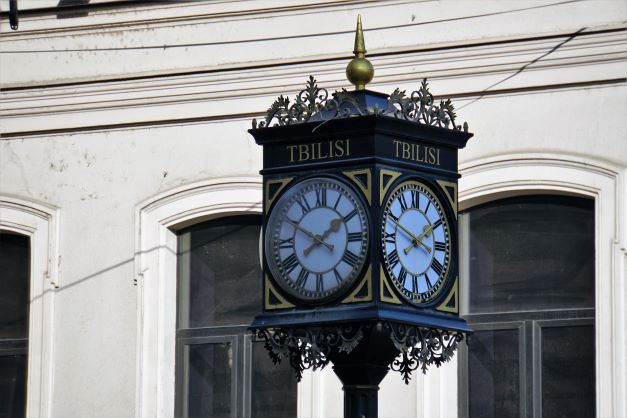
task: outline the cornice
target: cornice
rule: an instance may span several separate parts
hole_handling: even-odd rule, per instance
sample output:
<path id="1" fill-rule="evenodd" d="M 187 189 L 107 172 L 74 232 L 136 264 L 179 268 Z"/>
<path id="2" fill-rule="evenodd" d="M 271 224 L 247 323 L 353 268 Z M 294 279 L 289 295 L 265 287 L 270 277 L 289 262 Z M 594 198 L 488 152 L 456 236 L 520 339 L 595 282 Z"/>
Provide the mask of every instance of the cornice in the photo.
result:
<path id="1" fill-rule="evenodd" d="M 262 113 L 277 95 L 294 93 L 301 90 L 308 76 L 316 75 L 319 85 L 330 91 L 347 87 L 344 72 L 346 60 L 331 60 L 298 65 L 280 65 L 268 68 L 230 69 L 187 75 L 169 76 L 40 88 L 8 90 L 1 93 L 2 107 L 0 111 L 3 133 L 31 130 L 33 125 L 44 129 L 59 129 L 102 124 L 128 124 L 151 120 L 160 121 L 169 119 L 216 118 L 225 115 Z M 525 89 L 550 84 L 573 85 L 625 78 L 624 63 L 627 58 L 627 31 L 604 31 L 579 35 L 552 52 L 556 45 L 568 38 L 568 34 L 547 39 L 513 40 L 491 44 L 471 45 L 373 55 L 371 59 L 377 72 L 373 89 L 388 93 L 397 87 L 411 91 L 423 77 L 428 77 L 437 95 L 462 97 L 478 93 L 524 69 L 520 75 L 498 85 L 497 90 Z M 80 114 L 80 120 L 68 118 L 70 114 Z"/>

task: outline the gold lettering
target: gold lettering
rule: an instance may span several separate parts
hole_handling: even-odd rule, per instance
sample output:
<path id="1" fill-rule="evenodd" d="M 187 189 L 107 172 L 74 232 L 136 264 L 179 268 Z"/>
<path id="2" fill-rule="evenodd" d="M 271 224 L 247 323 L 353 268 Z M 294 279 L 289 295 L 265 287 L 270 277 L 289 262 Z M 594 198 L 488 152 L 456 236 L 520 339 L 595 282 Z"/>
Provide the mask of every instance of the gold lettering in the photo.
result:
<path id="1" fill-rule="evenodd" d="M 440 165 L 440 149 L 436 147 L 431 147 L 395 140 L 393 141 L 395 152 L 395 157 L 433 165 Z"/>
<path id="2" fill-rule="evenodd" d="M 310 159 L 309 149 L 307 145 L 300 145 L 298 146 L 299 150 L 299 162 L 302 161 L 306 161 Z"/>
<path id="3" fill-rule="evenodd" d="M 295 145 L 291 145 L 286 147 L 290 150 L 290 158 L 289 162 L 291 163 L 294 162 L 294 150 L 297 146 Z"/>
<path id="4" fill-rule="evenodd" d="M 402 151 L 402 158 L 405 159 L 411 159 L 410 150 L 410 144 L 408 143 L 403 142 L 402 145 L 403 150 Z"/>
<path id="5" fill-rule="evenodd" d="M 429 158 L 428 162 L 431 164 L 435 164 L 436 162 L 435 152 L 436 150 L 435 148 L 429 147 L 428 150 Z"/>
<path id="6" fill-rule="evenodd" d="M 323 156 L 322 151 L 322 143 L 318 143 L 318 158 L 320 159 L 324 159 L 329 158 L 329 154 L 325 153 Z"/>
<path id="7" fill-rule="evenodd" d="M 395 146 L 395 157 L 399 158 L 399 145 L 401 145 L 401 142 L 399 141 L 394 140 L 393 142 Z"/>
<path id="8" fill-rule="evenodd" d="M 344 156 L 344 149 L 342 146 L 342 141 L 340 140 L 336 140 L 338 141 L 334 141 L 335 152 L 331 155 L 334 157 L 340 157 Z"/>
<path id="9" fill-rule="evenodd" d="M 348 138 L 347 140 L 346 138 L 345 143 L 346 156 L 350 156 L 350 152 L 349 147 L 350 142 Z"/>

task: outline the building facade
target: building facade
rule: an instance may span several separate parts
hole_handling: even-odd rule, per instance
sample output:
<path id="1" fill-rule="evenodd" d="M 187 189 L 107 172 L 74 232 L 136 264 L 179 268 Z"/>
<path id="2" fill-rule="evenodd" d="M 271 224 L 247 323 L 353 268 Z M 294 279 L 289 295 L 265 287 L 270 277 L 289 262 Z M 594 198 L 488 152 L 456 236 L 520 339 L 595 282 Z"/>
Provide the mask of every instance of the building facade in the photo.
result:
<path id="1" fill-rule="evenodd" d="M 390 94 L 397 87 L 410 93 L 426 78 L 434 95 L 452 98 L 460 121 L 467 121 L 475 136 L 460 154 L 461 306 L 476 333 L 451 362 L 405 385 L 398 374 L 390 373 L 381 385 L 380 417 L 545 416 L 627 417 L 627 181 L 627 5 L 621 1 L 371 1 L 367 0 L 142 2 L 91 0 L 73 2 L 52 0 L 20 1 L 19 30 L 10 31 L 7 0 L 2 0 L 0 28 L 0 288 L 0 379 L 1 415 L 68 417 L 269 416 L 329 417 L 342 415 L 342 388 L 330 368 L 306 375 L 298 385 L 285 367 L 276 369 L 244 330 L 261 304 L 257 247 L 261 210 L 261 151 L 247 132 L 253 118 L 260 119 L 277 96 L 298 94 L 311 74 L 330 92 L 350 86 L 343 73 L 351 55 L 357 13 L 362 15 L 368 57 L 376 69 L 370 89 Z"/>

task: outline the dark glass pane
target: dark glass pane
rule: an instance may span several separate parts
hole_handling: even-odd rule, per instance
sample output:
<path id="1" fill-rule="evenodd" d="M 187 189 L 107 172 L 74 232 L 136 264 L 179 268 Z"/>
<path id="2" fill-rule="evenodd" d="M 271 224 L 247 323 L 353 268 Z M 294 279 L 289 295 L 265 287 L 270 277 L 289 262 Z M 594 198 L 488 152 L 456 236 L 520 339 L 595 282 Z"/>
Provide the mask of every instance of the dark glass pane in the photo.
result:
<path id="1" fill-rule="evenodd" d="M 251 397 L 251 416 L 254 418 L 289 418 L 297 416 L 297 383 L 293 370 L 285 360 L 277 365 L 273 364 L 266 350 L 261 342 L 253 343 L 253 363 Z"/>
<path id="2" fill-rule="evenodd" d="M 261 312 L 262 279 L 259 258 L 260 217 L 254 216 L 225 217 L 218 220 L 204 223 L 182 232 L 179 236 L 179 328 L 205 327 L 220 325 L 249 325 L 255 315 Z"/>
<path id="3" fill-rule="evenodd" d="M 29 238 L 25 236 L 0 232 L 0 339 L 28 338 L 29 293 L 30 289 L 29 268 L 30 263 Z"/>
<path id="4" fill-rule="evenodd" d="M 595 371 L 594 326 L 573 326 L 571 327 L 547 327 L 542 329 L 542 409 L 544 417 L 567 418 L 581 418 L 594 417 L 596 413 Z"/>
<path id="5" fill-rule="evenodd" d="M 584 199 L 559 196 L 527 196 L 496 201 L 473 209 L 469 212 L 470 313 L 549 309 L 594 307 L 594 214 L 593 201 Z"/>
<path id="6" fill-rule="evenodd" d="M 187 353 L 188 376 L 187 383 L 187 395 L 188 418 L 196 417 L 231 418 L 231 373 L 233 353 L 230 343 L 217 343 L 215 344 L 204 344 L 190 345 L 186 347 Z"/>
<path id="7" fill-rule="evenodd" d="M 8 418 L 21 417 L 25 416 L 26 398 L 26 383 L 27 355 L 0 355 L 0 418 Z"/>
<path id="8" fill-rule="evenodd" d="M 519 392 L 519 357 L 518 330 L 497 330 L 495 331 L 478 331 L 469 338 L 468 347 L 468 372 L 469 417 L 487 418 L 518 417 L 520 409 Z"/>

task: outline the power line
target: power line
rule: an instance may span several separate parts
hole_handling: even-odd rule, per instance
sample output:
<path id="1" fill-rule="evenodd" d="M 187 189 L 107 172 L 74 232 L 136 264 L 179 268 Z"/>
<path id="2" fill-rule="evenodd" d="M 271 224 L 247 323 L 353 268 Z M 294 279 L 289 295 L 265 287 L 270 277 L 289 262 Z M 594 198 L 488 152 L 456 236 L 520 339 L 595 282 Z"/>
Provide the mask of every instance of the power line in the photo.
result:
<path id="1" fill-rule="evenodd" d="M 291 39 L 309 38 L 350 34 L 354 33 L 354 30 L 337 31 L 300 35 L 290 35 L 277 37 L 255 38 L 240 40 L 208 42 L 179 44 L 172 44 L 119 47 L 101 48 L 91 48 L 69 49 L 56 50 L 52 49 L 44 50 L 1 50 L 0 54 L 52 53 L 69 52 L 99 52 L 133 50 L 165 50 L 175 48 L 187 48 L 205 46 L 230 45 L 245 43 L 264 42 Z M 436 20 L 421 22 L 415 22 L 392 26 L 387 26 L 365 29 L 364 32 L 370 32 L 441 23 L 464 20 L 507 14 L 536 9 L 556 6 L 583 1 L 584 0 L 567 0 L 544 5 L 534 6 L 497 12 L 488 13 Z"/>

